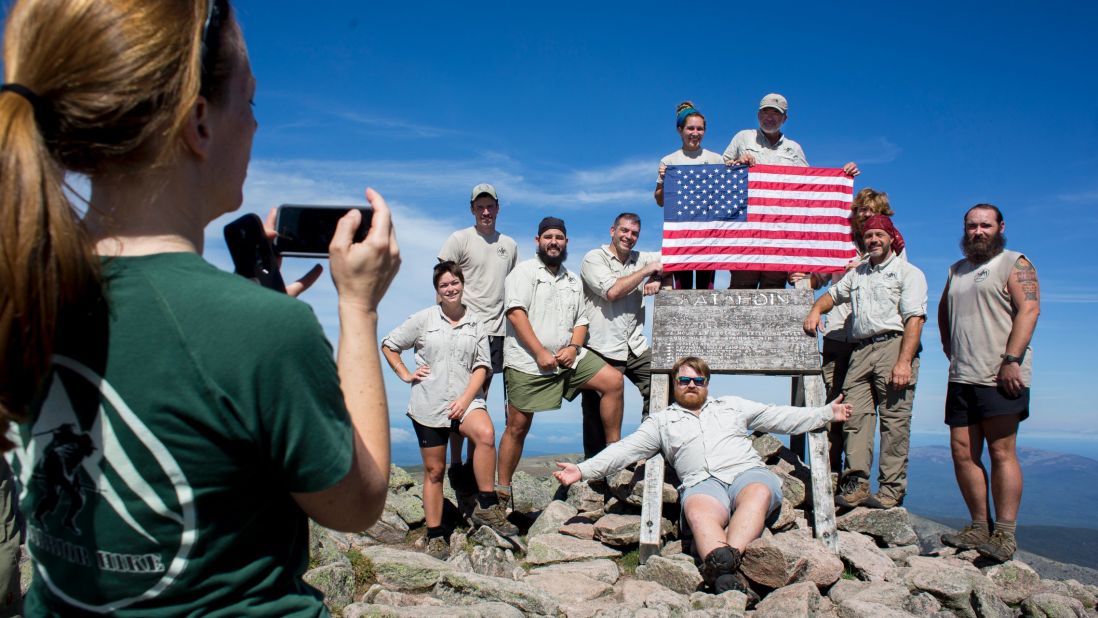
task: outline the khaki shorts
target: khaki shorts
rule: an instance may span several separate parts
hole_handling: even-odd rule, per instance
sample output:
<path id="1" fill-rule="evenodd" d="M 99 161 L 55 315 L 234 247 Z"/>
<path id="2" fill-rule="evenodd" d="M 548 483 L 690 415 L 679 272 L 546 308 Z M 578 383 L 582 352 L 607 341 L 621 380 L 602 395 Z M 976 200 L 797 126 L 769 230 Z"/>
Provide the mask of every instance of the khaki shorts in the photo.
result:
<path id="1" fill-rule="evenodd" d="M 505 369 L 505 382 L 507 390 L 508 403 L 516 409 L 528 413 L 555 410 L 561 407 L 563 399 L 574 400 L 580 390 L 606 363 L 595 354 L 588 351 L 580 361 L 572 368 L 553 375 L 532 375 L 509 368 Z"/>

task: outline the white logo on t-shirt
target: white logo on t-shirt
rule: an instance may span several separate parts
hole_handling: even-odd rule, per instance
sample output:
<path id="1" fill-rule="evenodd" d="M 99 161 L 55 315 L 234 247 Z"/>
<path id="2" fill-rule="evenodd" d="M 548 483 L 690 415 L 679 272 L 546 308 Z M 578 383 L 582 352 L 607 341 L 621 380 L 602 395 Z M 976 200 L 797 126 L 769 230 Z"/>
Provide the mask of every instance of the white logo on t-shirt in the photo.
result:
<path id="1" fill-rule="evenodd" d="M 109 383 L 86 366 L 70 358 L 55 355 L 51 388 L 24 446 L 14 452 L 24 496 L 32 486 L 38 493 L 34 511 L 27 514 L 28 550 L 36 564 L 37 574 L 52 592 L 67 603 L 88 611 L 106 613 L 158 596 L 175 581 L 188 565 L 188 557 L 197 539 L 193 491 L 176 460 Z M 80 421 L 61 377 L 99 395 L 98 412 L 90 423 Z M 60 578 L 50 572 L 49 565 L 61 562 L 89 569 L 87 578 Z M 102 602 L 109 595 L 102 581 L 118 581 L 118 597 Z M 129 575 L 150 581 L 146 588 L 134 594 L 134 580 Z M 110 530 L 111 539 L 96 538 L 95 528 Z M 158 494 L 156 488 L 170 488 L 166 495 Z M 101 578 L 104 572 L 111 574 L 111 579 Z M 88 508 L 93 500 L 98 508 Z"/>

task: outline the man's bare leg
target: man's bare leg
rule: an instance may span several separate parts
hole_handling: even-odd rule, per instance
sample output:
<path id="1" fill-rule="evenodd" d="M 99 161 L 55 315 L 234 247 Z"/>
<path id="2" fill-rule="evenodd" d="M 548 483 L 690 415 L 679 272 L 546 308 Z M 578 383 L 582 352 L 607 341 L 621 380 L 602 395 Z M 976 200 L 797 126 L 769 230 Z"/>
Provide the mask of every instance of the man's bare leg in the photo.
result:
<path id="1" fill-rule="evenodd" d="M 623 403 L 624 383 L 622 373 L 608 365 L 602 367 L 602 368 L 580 388 L 595 390 L 601 395 L 600 412 L 607 444 L 619 441 L 621 437 L 621 429 L 623 413 Z"/>
<path id="2" fill-rule="evenodd" d="M 685 516 L 693 533 L 695 546 L 698 554 L 703 559 L 715 549 L 725 545 L 725 526 L 729 518 L 728 510 L 714 497 L 700 493 L 688 497 L 683 506 Z"/>
<path id="3" fill-rule="evenodd" d="M 987 441 L 991 465 L 991 490 L 994 503 L 996 520 L 1016 521 L 1023 489 L 1023 478 L 1016 452 L 1016 439 L 1019 420 L 1018 415 L 992 417 L 983 421 L 981 425 Z"/>
<path id="4" fill-rule="evenodd" d="M 533 414 L 521 411 L 508 404 L 506 428 L 500 440 L 498 472 L 499 484 L 505 486 L 511 486 L 512 477 L 520 459 L 524 446 L 524 442 L 532 423 Z"/>
<path id="5" fill-rule="evenodd" d="M 764 483 L 749 483 L 737 494 L 732 516 L 727 527 L 726 539 L 728 544 L 743 553 L 750 542 L 760 537 L 763 531 L 771 500 L 770 490 Z"/>
<path id="6" fill-rule="evenodd" d="M 971 425 L 962 427 L 950 427 L 950 442 L 956 480 L 973 522 L 984 522 L 990 520 L 988 497 L 988 474 L 982 463 L 982 456 L 984 433 L 980 425 Z"/>

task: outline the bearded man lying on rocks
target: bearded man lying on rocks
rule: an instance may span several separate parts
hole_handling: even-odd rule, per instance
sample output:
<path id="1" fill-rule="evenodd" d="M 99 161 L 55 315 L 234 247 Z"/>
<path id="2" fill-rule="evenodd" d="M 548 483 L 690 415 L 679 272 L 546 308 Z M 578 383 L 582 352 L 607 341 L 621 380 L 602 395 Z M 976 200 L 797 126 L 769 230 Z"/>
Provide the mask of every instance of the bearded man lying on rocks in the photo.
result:
<path id="1" fill-rule="evenodd" d="M 716 594 L 735 589 L 750 594 L 746 578 L 738 570 L 745 547 L 761 535 L 768 517 L 780 508 L 782 497 L 781 479 L 767 468 L 751 444 L 752 431 L 794 434 L 818 429 L 830 421 L 847 421 L 853 407 L 842 403 L 842 396 L 825 406 L 814 408 L 768 405 L 732 396 L 710 398 L 707 391 L 711 371 L 703 359 L 685 356 L 677 361 L 671 371 L 674 403 L 643 421 L 637 431 L 578 465 L 558 462 L 557 481 L 566 486 L 579 481 L 605 478 L 630 464 L 662 452 L 683 482 L 678 489 L 685 518 L 693 532 L 698 557 L 704 557 L 700 571 L 708 587 Z"/>

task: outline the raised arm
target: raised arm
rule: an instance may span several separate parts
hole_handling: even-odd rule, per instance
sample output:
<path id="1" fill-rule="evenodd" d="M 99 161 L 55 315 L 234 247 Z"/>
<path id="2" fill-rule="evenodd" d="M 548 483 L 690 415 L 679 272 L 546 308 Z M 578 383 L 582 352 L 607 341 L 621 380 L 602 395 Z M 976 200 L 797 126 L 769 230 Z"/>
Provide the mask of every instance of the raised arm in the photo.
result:
<path id="1" fill-rule="evenodd" d="M 390 449 L 388 406 L 381 370 L 377 338 L 377 306 L 399 269 L 400 257 L 389 210 L 383 198 L 371 189 L 367 189 L 366 196 L 374 210 L 371 229 L 362 243 L 353 243 L 353 235 L 362 217 L 357 209 L 352 209 L 339 221 L 330 247 L 331 271 L 337 289 L 340 330 L 337 366 L 346 406 L 354 429 L 352 466 L 346 476 L 334 486 L 317 492 L 294 493 L 293 498 L 306 513 L 324 527 L 345 531 L 361 531 L 371 526 L 381 514 L 388 488 Z"/>

